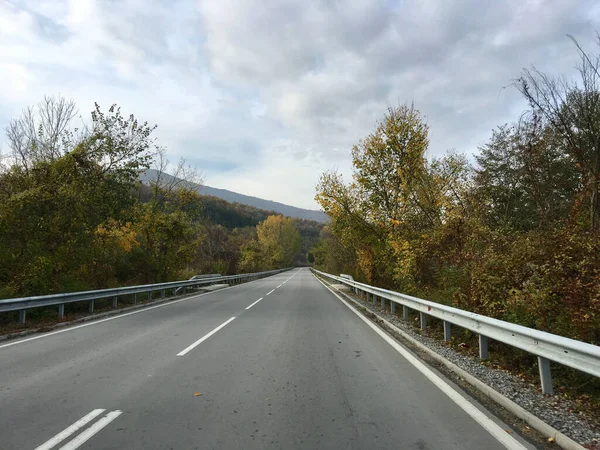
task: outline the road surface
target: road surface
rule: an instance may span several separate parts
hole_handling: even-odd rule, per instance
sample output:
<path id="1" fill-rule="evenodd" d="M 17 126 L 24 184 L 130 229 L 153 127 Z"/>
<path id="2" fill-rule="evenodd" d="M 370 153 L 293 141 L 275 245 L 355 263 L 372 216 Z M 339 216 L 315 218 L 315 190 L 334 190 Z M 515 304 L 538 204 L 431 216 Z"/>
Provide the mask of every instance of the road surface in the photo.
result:
<path id="1" fill-rule="evenodd" d="M 53 332 L 0 344 L 0 450 L 59 449 L 387 449 L 495 449 L 532 447 L 505 431 L 508 427 L 463 393 L 455 394 L 450 381 L 434 382 L 316 279 L 307 269 L 297 269 L 261 280 Z"/>

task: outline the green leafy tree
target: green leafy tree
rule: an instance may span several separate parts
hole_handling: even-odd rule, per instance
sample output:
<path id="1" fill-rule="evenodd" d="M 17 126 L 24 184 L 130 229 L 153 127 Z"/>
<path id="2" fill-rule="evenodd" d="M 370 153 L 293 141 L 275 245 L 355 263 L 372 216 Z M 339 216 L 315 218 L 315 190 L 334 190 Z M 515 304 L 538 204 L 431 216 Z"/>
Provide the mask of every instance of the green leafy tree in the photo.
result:
<path id="1" fill-rule="evenodd" d="M 72 115 L 60 115 L 65 102 L 58 100 L 52 103 L 58 110 L 43 109 L 39 115 L 46 118 L 34 139 L 31 135 L 19 141 L 9 138 L 15 157 L 9 169 L 0 175 L 0 256 L 0 282 L 3 296 L 26 295 L 103 286 L 118 282 L 117 263 L 105 248 L 97 245 L 112 237 L 122 244 L 123 251 L 129 250 L 127 224 L 131 217 L 131 209 L 135 202 L 132 192 L 136 183 L 137 171 L 147 166 L 153 151 L 153 144 L 150 138 L 152 129 L 145 124 L 141 125 L 131 115 L 127 120 L 122 117 L 119 109 L 114 106 L 104 115 L 97 104 L 92 116 L 91 131 L 76 137 L 69 131 L 67 118 Z M 20 121 L 27 124 L 33 110 L 26 110 Z"/>
<path id="2" fill-rule="evenodd" d="M 512 126 L 505 125 L 495 130 L 489 142 L 480 149 L 480 154 L 475 157 L 479 166 L 474 178 L 476 197 L 486 206 L 482 211 L 484 220 L 492 227 L 506 227 L 522 230 L 527 230 L 539 227 L 551 227 L 557 221 L 566 219 L 574 205 L 574 201 L 580 190 L 580 178 L 571 157 L 567 154 L 552 127 L 544 127 L 535 114 Z"/>

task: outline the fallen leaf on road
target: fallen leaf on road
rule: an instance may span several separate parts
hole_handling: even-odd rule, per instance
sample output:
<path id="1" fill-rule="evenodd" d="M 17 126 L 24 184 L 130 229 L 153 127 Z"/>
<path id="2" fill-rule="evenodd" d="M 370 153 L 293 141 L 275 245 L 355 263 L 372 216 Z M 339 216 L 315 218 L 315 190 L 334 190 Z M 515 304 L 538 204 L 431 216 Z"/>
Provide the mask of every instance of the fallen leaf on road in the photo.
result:
<path id="1" fill-rule="evenodd" d="M 195 392 L 194 396 L 195 394 L 196 398 L 197 396 L 201 396 L 202 395 L 201 392 Z"/>
<path id="2" fill-rule="evenodd" d="M 550 443 L 554 443 L 555 441 L 556 440 L 552 437 L 551 437 L 546 440 Z"/>

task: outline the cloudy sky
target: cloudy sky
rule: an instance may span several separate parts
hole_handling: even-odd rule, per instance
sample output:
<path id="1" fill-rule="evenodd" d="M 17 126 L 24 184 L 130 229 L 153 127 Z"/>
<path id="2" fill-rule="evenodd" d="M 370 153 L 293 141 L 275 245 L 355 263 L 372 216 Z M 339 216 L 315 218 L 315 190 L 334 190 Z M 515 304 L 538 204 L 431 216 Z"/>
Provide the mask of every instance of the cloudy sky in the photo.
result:
<path id="1" fill-rule="evenodd" d="M 75 99 L 81 113 L 88 117 L 95 101 L 107 107 L 116 101 L 126 113 L 158 125 L 157 136 L 172 160 L 184 157 L 205 174 L 206 184 L 301 207 L 316 208 L 313 188 L 321 172 L 332 167 L 350 174 L 350 147 L 370 131 L 388 106 L 411 101 L 426 115 L 430 128 L 430 157 L 452 149 L 471 154 L 489 137 L 494 126 L 514 120 L 525 107 L 511 83 L 523 67 L 535 66 L 552 73 L 571 74 L 578 58 L 566 34 L 573 34 L 585 48 L 595 51 L 595 30 L 600 30 L 600 2 L 593 0 L 344 0 L 203 0 L 71 0 L 0 0 L 0 129 L 4 129 L 10 118 L 47 95 L 58 94 Z"/>

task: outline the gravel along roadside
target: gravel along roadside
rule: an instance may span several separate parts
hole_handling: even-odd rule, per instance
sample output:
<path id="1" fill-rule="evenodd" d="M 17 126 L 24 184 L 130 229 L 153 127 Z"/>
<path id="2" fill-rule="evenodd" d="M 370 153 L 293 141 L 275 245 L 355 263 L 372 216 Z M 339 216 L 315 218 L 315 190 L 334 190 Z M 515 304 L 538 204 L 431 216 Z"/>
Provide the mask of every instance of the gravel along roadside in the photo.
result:
<path id="1" fill-rule="evenodd" d="M 546 423 L 587 448 L 593 450 L 600 450 L 600 414 L 595 419 L 570 412 L 579 409 L 575 403 L 558 395 L 548 396 L 544 395 L 535 388 L 514 375 L 510 373 L 484 365 L 479 360 L 459 353 L 436 339 L 419 333 L 409 324 L 396 315 L 382 309 L 362 299 L 344 289 L 343 294 L 350 297 L 368 310 L 384 318 L 419 342 L 467 372 L 514 402 Z"/>

